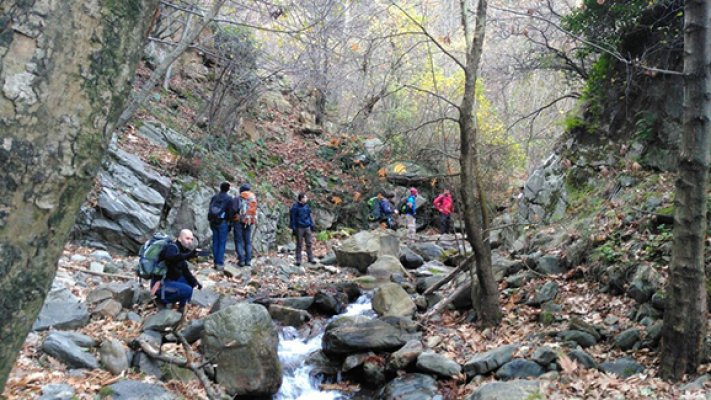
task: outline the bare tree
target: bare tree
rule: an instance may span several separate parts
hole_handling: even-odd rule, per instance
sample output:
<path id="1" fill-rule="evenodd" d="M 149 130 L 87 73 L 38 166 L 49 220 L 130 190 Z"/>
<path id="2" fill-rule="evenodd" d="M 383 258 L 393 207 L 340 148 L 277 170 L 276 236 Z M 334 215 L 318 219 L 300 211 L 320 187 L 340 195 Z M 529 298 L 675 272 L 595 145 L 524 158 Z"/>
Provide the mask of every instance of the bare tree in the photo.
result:
<path id="1" fill-rule="evenodd" d="M 3 90 L 0 94 L 0 165 L 0 316 L 0 390 L 4 385 L 19 350 L 42 305 L 56 271 L 56 264 L 74 222 L 77 210 L 94 182 L 96 171 L 114 129 L 117 118 L 128 92 L 142 48 L 144 36 L 158 0 L 122 2 L 89 2 L 74 0 L 55 2 L 34 2 L 7 0 L 0 3 L 3 25 L 0 29 L 0 78 Z"/>
<path id="2" fill-rule="evenodd" d="M 711 6 L 707 0 L 686 0 L 684 14 L 684 125 L 676 186 L 672 257 L 670 268 L 670 277 L 662 333 L 661 376 L 667 379 L 678 380 L 685 374 L 695 374 L 702 358 L 707 329 L 707 299 L 704 261 L 706 226 L 709 155 L 711 148 L 711 127 L 709 123 L 711 116 Z"/>

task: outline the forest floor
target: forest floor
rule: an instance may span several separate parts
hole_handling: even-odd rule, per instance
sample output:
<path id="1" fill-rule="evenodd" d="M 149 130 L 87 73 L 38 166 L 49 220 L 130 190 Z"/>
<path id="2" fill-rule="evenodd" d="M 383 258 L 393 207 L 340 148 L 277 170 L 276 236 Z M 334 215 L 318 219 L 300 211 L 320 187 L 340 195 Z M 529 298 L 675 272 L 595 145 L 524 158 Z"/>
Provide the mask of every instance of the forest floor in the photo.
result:
<path id="1" fill-rule="evenodd" d="M 601 293 L 599 284 L 580 279 L 582 271 L 575 270 L 565 275 L 533 279 L 518 291 L 502 291 L 501 303 L 505 317 L 498 327 L 481 329 L 469 320 L 469 312 L 449 310 L 430 321 L 421 321 L 424 331 L 423 344 L 463 364 L 475 354 L 510 343 L 522 344 L 515 357 L 529 357 L 536 348 L 545 344 L 555 349 L 561 347 L 554 334 L 565 329 L 570 319 L 577 317 L 596 325 L 604 325 L 610 321 L 624 327 L 641 326 L 629 319 L 634 307 L 633 299 Z M 706 399 L 705 391 L 684 391 L 681 384 L 671 384 L 657 377 L 658 354 L 649 350 L 623 351 L 613 349 L 609 343 L 602 342 L 586 349 L 598 363 L 629 356 L 646 367 L 644 372 L 624 379 L 592 369 L 586 369 L 569 359 L 561 359 L 559 373 L 543 381 L 543 397 L 551 399 Z M 252 298 L 309 295 L 332 283 L 351 279 L 356 275 L 347 269 L 317 265 L 307 268 L 304 274 L 293 274 L 288 282 L 280 279 L 274 266 L 277 258 L 293 264 L 293 255 L 275 253 L 256 257 L 250 276 L 228 277 L 212 269 L 209 262 L 197 264 L 195 274 L 205 287 L 241 300 Z M 128 378 L 156 382 L 155 378 L 132 372 L 117 377 L 102 369 L 75 373 L 39 349 L 46 331 L 28 335 L 2 395 L 8 399 L 24 399 L 37 398 L 42 386 L 51 383 L 68 383 L 76 389 L 78 399 L 96 399 L 103 387 L 123 378 Z M 540 309 L 521 303 L 522 295 L 550 280 L 556 281 L 560 288 L 555 302 L 563 308 L 554 321 L 545 324 L 539 321 Z M 100 341 L 106 338 L 115 338 L 127 342 L 139 335 L 140 323 L 99 318 L 78 330 Z M 461 399 L 481 384 L 495 379 L 493 375 L 477 378 L 467 383 L 463 375 L 458 379 L 440 381 L 440 388 L 446 399 Z M 172 380 L 164 383 L 167 388 L 188 398 L 205 398 L 205 394 L 198 380 L 187 382 Z M 87 286 L 75 285 L 70 290 L 83 299 L 92 288 L 116 279 L 86 276 Z M 62 276 L 76 276 L 78 270 L 86 269 L 85 263 L 61 262 L 58 273 Z M 88 255 L 92 249 L 67 245 L 62 260 L 68 260 L 75 254 Z M 190 306 L 188 320 L 206 316 L 209 310 Z M 144 317 L 155 311 L 152 305 L 134 306 L 134 311 Z M 316 256 L 324 256 L 332 243 L 316 242 Z M 165 345 L 164 351 L 180 353 L 179 346 Z M 711 365 L 704 364 L 698 374 L 711 372 Z M 114 257 L 128 265 L 134 260 Z M 311 325 L 320 324 L 320 320 L 313 320 Z"/>

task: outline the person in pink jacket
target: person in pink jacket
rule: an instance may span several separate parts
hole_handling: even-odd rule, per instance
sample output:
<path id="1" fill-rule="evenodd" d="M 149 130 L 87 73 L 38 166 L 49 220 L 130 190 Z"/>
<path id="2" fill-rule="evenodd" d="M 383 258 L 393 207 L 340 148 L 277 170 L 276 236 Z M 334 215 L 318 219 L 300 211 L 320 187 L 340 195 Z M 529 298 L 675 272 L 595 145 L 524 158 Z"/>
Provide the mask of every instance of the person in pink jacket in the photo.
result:
<path id="1" fill-rule="evenodd" d="M 453 200 L 450 191 L 445 189 L 443 193 L 436 197 L 433 204 L 435 208 L 439 213 L 439 228 L 440 234 L 444 234 L 449 232 L 451 225 L 451 215 L 453 211 Z"/>

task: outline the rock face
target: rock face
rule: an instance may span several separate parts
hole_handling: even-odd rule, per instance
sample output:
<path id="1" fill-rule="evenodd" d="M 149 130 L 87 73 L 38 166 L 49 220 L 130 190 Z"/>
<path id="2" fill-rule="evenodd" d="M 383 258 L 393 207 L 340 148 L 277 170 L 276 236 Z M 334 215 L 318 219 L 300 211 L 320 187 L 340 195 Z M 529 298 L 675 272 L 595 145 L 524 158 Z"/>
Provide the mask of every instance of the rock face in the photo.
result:
<path id="1" fill-rule="evenodd" d="M 366 273 L 367 267 L 373 263 L 377 258 L 380 247 L 380 241 L 378 236 L 368 231 L 361 231 L 349 238 L 340 245 L 334 249 L 338 265 L 345 267 L 352 267 L 357 269 L 362 273 Z"/>
<path id="2" fill-rule="evenodd" d="M 410 317 L 414 314 L 416 307 L 409 295 L 401 286 L 395 283 L 387 283 L 375 289 L 372 302 L 372 306 L 376 313 L 381 316 L 395 316 Z"/>
<path id="3" fill-rule="evenodd" d="M 523 220 L 529 222 L 551 222 L 559 220 L 563 217 L 567 206 L 566 200 L 567 196 L 564 177 L 560 162 L 560 157 L 556 155 L 552 155 L 537 169 L 532 173 L 524 186 L 524 194 L 523 198 L 519 200 L 519 217 Z"/>
<path id="4" fill-rule="evenodd" d="M 393 380 L 383 387 L 376 398 L 384 400 L 397 400 L 401 399 L 416 400 L 433 400 L 439 397 L 437 387 L 436 380 L 430 376 L 422 374 L 413 373 L 404 375 Z"/>
<path id="5" fill-rule="evenodd" d="M 83 205 L 77 218 L 74 230 L 75 239 L 102 242 L 114 251 L 135 254 L 151 233 L 158 229 L 165 200 L 170 191 L 171 182 L 169 178 L 162 176 L 136 156 L 119 149 L 116 144 L 112 144 L 102 164 L 102 169 L 99 174 L 100 189 L 96 206 Z"/>
<path id="6" fill-rule="evenodd" d="M 345 317 L 331 322 L 326 329 L 322 341 L 322 348 L 325 353 L 336 354 L 345 354 L 360 353 L 370 351 L 394 351 L 403 346 L 411 337 L 405 329 L 396 327 L 382 320 L 365 320 L 353 319 Z"/>
<path id="7" fill-rule="evenodd" d="M 509 382 L 492 382 L 483 385 L 468 397 L 466 400 L 511 400 L 534 399 L 541 395 L 540 390 L 540 382 L 533 380 L 514 380 Z"/>
<path id="8" fill-rule="evenodd" d="M 52 332 L 45 340 L 42 345 L 42 350 L 46 353 L 56 358 L 71 368 L 81 368 L 94 369 L 99 367 L 98 363 L 95 357 L 83 349 L 68 337 L 63 335 Z"/>
<path id="9" fill-rule="evenodd" d="M 205 356 L 217 365 L 215 373 L 217 382 L 226 388 L 231 395 L 260 396 L 268 396 L 277 393 L 282 381 L 282 372 L 277 353 L 278 337 L 276 329 L 267 310 L 260 305 L 239 303 L 226 308 L 205 318 L 205 325 L 202 338 Z"/>
<path id="10" fill-rule="evenodd" d="M 44 304 L 36 320 L 33 325 L 32 330 L 37 331 L 45 330 L 53 327 L 56 329 L 72 329 L 82 327 L 88 322 L 90 315 L 85 305 L 66 288 L 58 288 L 51 291 L 45 300 Z"/>

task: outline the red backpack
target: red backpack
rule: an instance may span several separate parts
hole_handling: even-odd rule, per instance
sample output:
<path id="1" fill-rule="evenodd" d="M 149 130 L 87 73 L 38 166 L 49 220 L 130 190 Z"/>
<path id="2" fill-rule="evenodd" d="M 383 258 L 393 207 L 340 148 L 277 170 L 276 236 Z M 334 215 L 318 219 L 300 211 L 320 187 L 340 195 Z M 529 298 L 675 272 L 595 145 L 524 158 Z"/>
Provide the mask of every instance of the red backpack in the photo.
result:
<path id="1" fill-rule="evenodd" d="M 249 225 L 256 224 L 257 218 L 257 200 L 255 194 L 250 191 L 245 191 L 240 193 L 241 200 L 240 202 L 239 219 L 242 224 Z"/>

